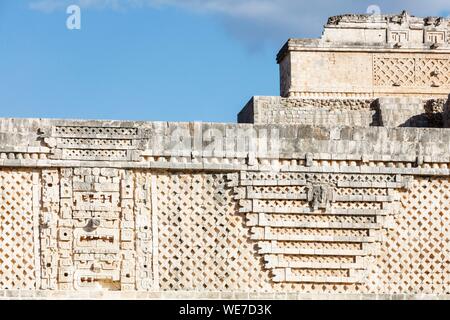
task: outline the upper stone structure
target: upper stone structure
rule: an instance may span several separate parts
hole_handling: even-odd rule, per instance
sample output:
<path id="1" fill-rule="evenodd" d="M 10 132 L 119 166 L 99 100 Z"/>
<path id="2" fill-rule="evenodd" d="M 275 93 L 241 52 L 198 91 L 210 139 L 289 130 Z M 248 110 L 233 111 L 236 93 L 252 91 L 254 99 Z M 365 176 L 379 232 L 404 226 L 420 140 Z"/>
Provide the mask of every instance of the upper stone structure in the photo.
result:
<path id="1" fill-rule="evenodd" d="M 399 15 L 342 15 L 329 18 L 321 39 L 290 39 L 281 50 L 277 58 L 280 66 L 281 96 L 286 97 L 311 98 L 371 98 L 383 96 L 398 96 L 433 97 L 446 98 L 450 89 L 450 54 L 449 33 L 450 19 L 438 17 L 417 18 L 404 12 Z"/>
<path id="2" fill-rule="evenodd" d="M 419 49 L 427 49 L 431 48 L 436 49 L 440 47 L 449 48 L 448 34 L 450 19 L 439 17 L 418 18 L 410 15 L 405 11 L 398 15 L 345 15 L 330 17 L 325 27 L 322 40 L 328 42 L 348 43 L 352 46 L 362 45 L 365 46 L 381 46 L 387 48 L 394 48 L 403 47 Z"/>

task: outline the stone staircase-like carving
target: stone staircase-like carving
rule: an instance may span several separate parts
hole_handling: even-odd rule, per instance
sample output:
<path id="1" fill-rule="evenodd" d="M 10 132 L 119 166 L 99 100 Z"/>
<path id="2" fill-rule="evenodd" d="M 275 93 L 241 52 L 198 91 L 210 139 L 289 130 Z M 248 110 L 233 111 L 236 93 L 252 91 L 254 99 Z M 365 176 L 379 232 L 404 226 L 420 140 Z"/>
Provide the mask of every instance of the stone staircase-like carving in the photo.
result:
<path id="1" fill-rule="evenodd" d="M 349 174 L 332 174 L 289 172 L 242 172 L 229 175 L 229 186 L 234 188 L 236 201 L 239 201 L 240 211 L 247 214 L 247 225 L 250 229 L 251 239 L 257 242 L 259 254 L 263 256 L 265 268 L 271 271 L 273 282 L 310 283 L 364 284 L 371 264 L 379 253 L 379 247 L 382 242 L 382 229 L 390 226 L 396 213 L 399 199 L 398 190 L 408 187 L 410 179 L 397 175 Z"/>

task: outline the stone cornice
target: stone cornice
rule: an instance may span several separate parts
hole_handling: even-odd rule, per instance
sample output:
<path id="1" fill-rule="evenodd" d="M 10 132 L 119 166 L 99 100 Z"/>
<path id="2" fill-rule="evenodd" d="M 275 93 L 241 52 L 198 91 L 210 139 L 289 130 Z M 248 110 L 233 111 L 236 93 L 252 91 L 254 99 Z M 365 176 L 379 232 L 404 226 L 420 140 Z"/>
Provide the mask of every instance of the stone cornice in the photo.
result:
<path id="1" fill-rule="evenodd" d="M 286 56 L 290 52 L 359 52 L 376 53 L 397 54 L 401 53 L 410 54 L 434 54 L 438 55 L 441 54 L 450 55 L 450 46 L 447 45 L 433 49 L 431 49 L 431 44 L 424 44 L 421 46 L 417 46 L 417 44 L 405 44 L 401 48 L 396 48 L 395 44 L 379 43 L 350 43 L 326 42 L 316 39 L 289 39 L 281 49 L 277 55 L 277 63 L 280 63 Z"/>

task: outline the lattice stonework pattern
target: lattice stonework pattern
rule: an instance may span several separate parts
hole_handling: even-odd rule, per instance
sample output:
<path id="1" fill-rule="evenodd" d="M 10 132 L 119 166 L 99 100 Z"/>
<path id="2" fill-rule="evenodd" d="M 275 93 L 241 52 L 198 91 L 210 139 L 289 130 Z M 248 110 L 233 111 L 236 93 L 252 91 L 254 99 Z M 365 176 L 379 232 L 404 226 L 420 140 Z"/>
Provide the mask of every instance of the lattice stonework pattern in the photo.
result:
<path id="1" fill-rule="evenodd" d="M 371 292 L 378 293 L 417 294 L 450 294 L 450 218 L 448 213 L 450 209 L 450 182 L 448 178 L 429 178 L 423 177 L 414 179 L 410 191 L 402 194 L 401 203 L 401 211 L 395 220 L 393 228 L 385 231 L 379 257 L 368 283 Z"/>
<path id="2" fill-rule="evenodd" d="M 56 127 L 48 128 L 41 133 L 41 137 L 46 145 L 51 148 L 51 159 L 80 160 L 89 160 L 124 161 L 135 161 L 139 158 L 141 143 L 141 133 L 138 128 L 128 127 L 106 127 L 84 126 L 54 126 Z"/>
<path id="3" fill-rule="evenodd" d="M 226 174 L 188 173 L 186 174 L 162 174 L 157 177 L 157 188 L 159 239 L 159 251 L 160 285 L 162 290 L 261 290 L 270 289 L 268 273 L 263 270 L 262 262 L 256 254 L 255 242 L 250 241 L 248 231 L 245 227 L 244 215 L 237 213 L 237 207 L 233 199 L 232 189 L 226 187 Z"/>
<path id="4" fill-rule="evenodd" d="M 446 87 L 450 86 L 450 59 L 446 58 L 441 59 L 417 59 L 417 71 L 418 69 L 417 78 L 418 85 L 446 86 Z"/>
<path id="5" fill-rule="evenodd" d="M 426 57 L 409 57 L 400 55 L 395 57 L 379 55 L 375 55 L 373 61 L 373 67 L 374 85 L 384 87 L 428 87 L 450 87 L 450 59 L 444 56 L 434 57 L 436 58 Z"/>
<path id="6" fill-rule="evenodd" d="M 412 58 L 405 58 L 397 57 L 399 58 L 385 57 L 374 57 L 374 84 L 377 86 L 415 86 L 415 60 Z"/>
<path id="7" fill-rule="evenodd" d="M 33 202 L 33 172 L 26 170 L 2 170 L 0 172 L 0 289 L 35 289 L 36 285 L 36 270 L 38 270 L 35 259 L 35 234 L 36 230 L 35 209 Z"/>

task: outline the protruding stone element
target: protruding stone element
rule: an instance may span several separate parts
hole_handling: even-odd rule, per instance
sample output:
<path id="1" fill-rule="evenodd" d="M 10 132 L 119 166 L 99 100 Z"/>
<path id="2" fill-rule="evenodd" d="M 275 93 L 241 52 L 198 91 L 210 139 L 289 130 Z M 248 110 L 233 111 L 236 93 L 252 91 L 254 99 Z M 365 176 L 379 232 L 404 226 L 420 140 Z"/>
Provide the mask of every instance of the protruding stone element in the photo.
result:
<path id="1" fill-rule="evenodd" d="M 332 189 L 328 188 L 330 187 L 326 185 L 312 185 L 308 187 L 307 198 L 308 202 L 309 201 L 311 206 L 314 210 L 327 208 L 329 204 L 332 200 L 333 194 Z"/>
<path id="2" fill-rule="evenodd" d="M 95 231 L 100 225 L 101 223 L 102 222 L 98 219 L 90 219 L 86 227 L 86 230 L 89 232 Z"/>

